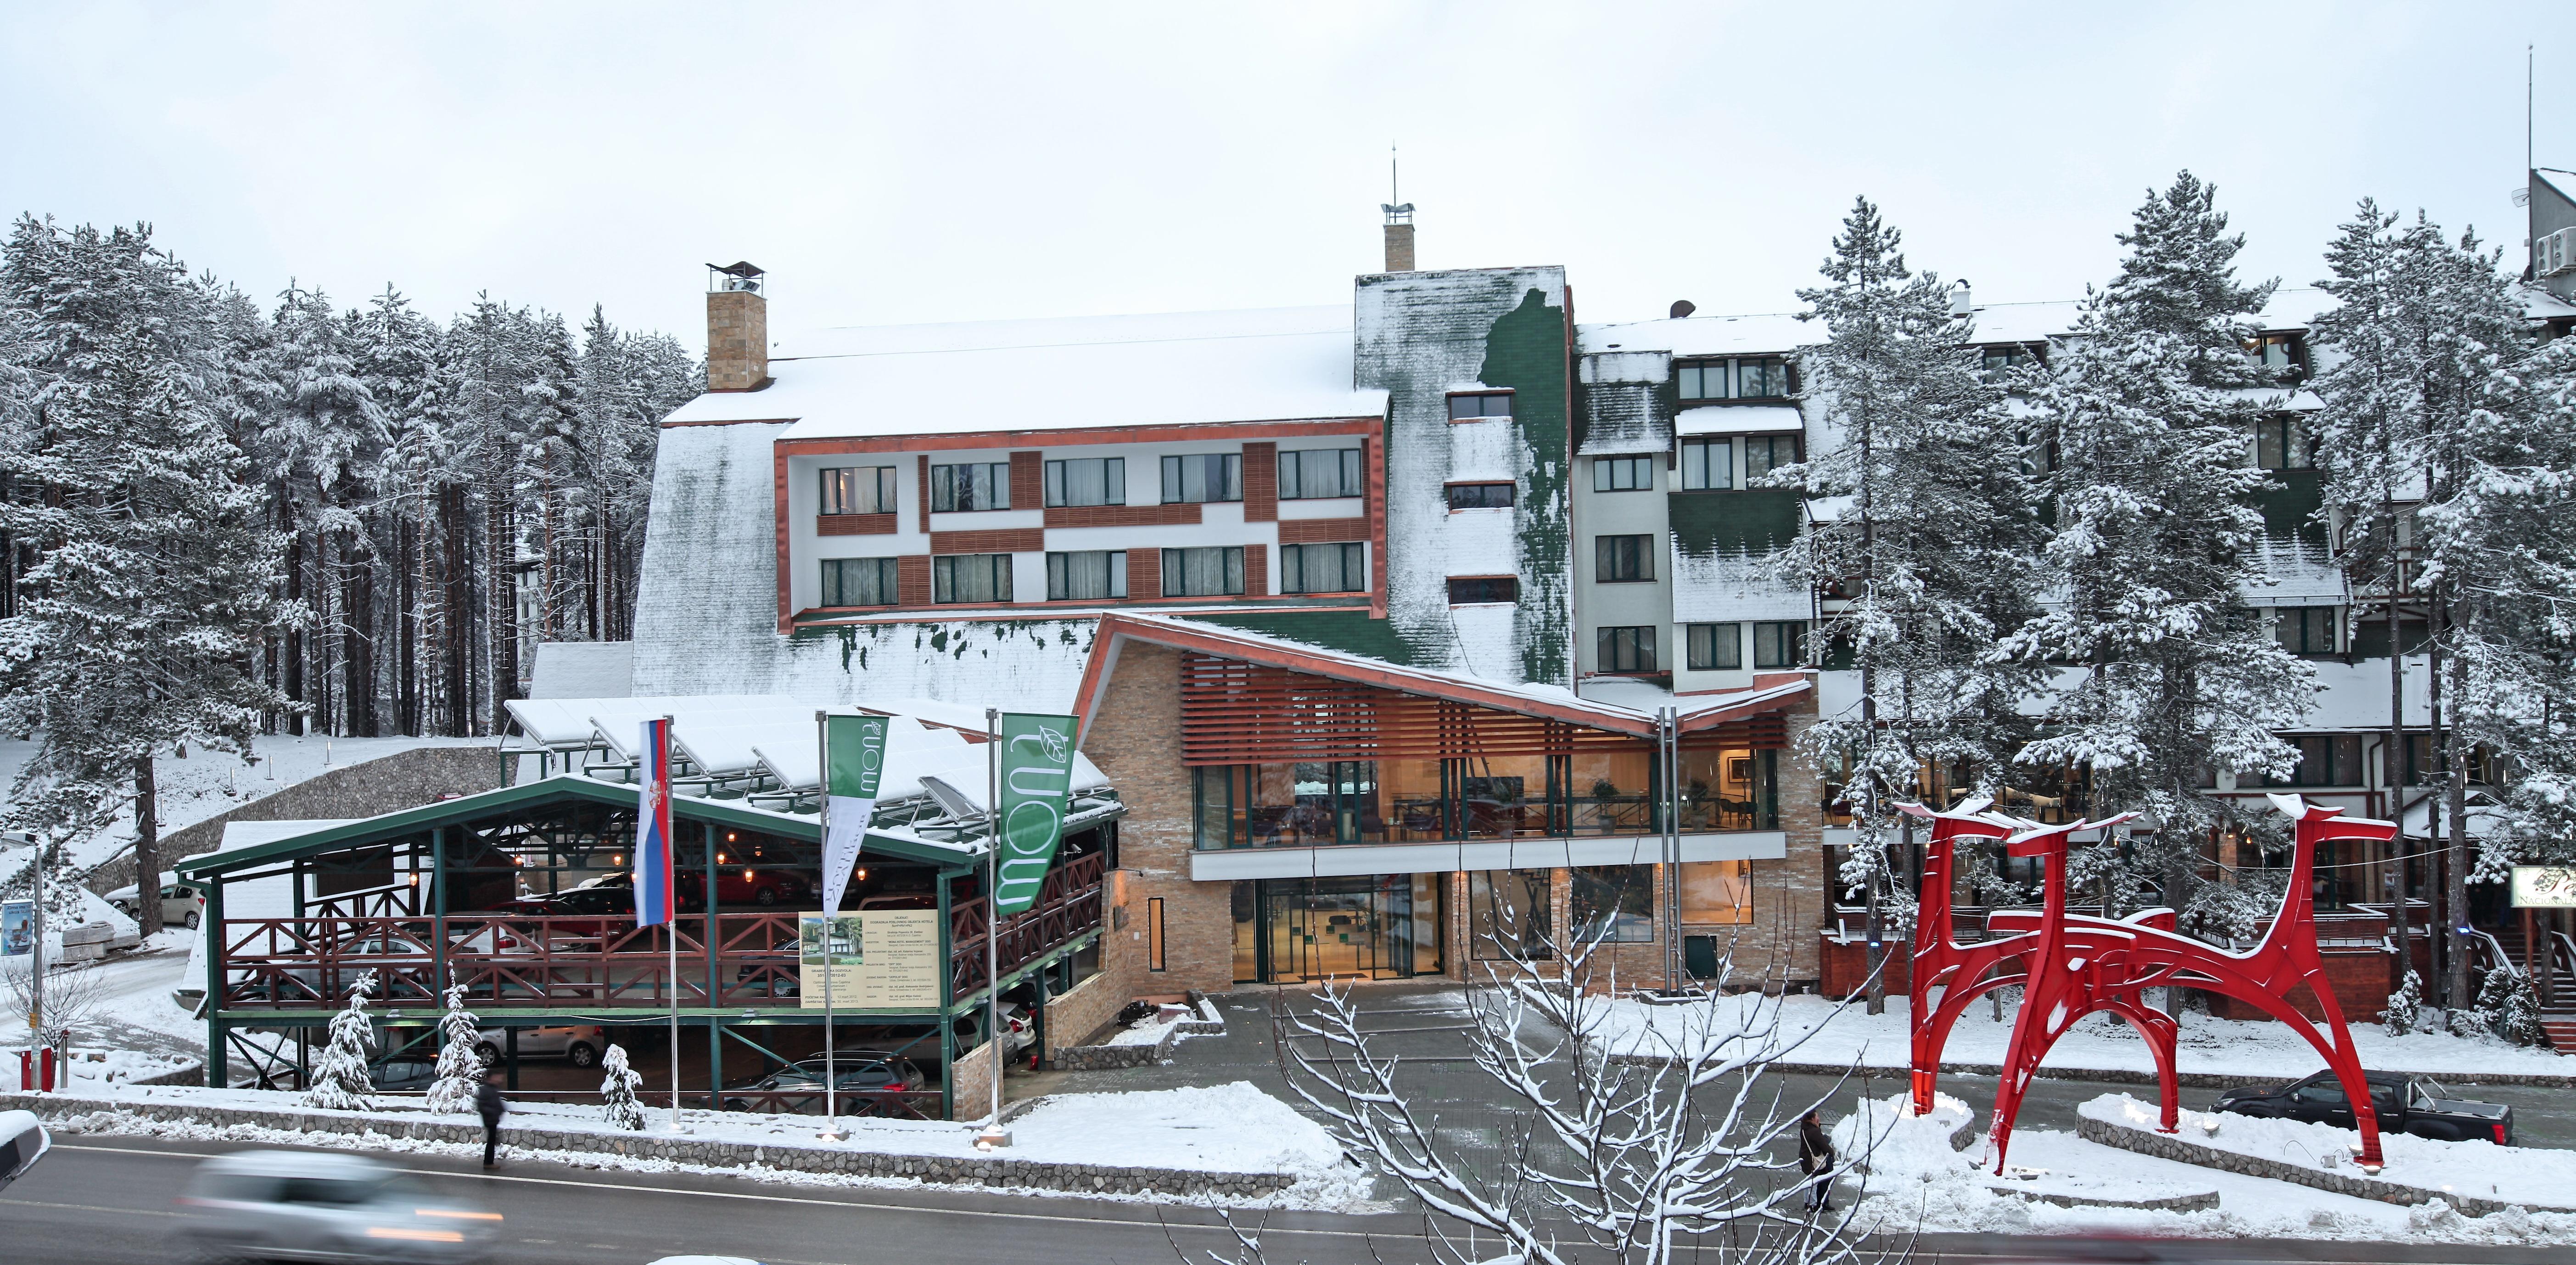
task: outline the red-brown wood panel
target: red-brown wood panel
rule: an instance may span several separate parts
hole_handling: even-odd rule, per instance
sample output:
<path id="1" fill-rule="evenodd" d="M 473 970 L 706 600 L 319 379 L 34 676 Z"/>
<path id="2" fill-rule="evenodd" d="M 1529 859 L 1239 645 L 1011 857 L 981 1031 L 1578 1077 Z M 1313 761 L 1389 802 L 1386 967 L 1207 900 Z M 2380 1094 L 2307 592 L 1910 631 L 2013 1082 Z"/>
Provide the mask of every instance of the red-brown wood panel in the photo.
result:
<path id="1" fill-rule="evenodd" d="M 1038 451 L 1022 450 L 1011 452 L 1009 457 L 1011 506 L 1015 509 L 1039 509 L 1044 505 L 1043 484 L 1042 453 Z"/>
<path id="2" fill-rule="evenodd" d="M 819 536 L 855 536 L 897 533 L 896 514 L 889 512 L 870 514 L 819 514 L 816 519 L 816 531 Z"/>
<path id="3" fill-rule="evenodd" d="M 900 605 L 908 607 L 928 606 L 932 603 L 931 560 L 928 555 L 905 555 L 897 558 L 898 601 Z"/>
<path id="4" fill-rule="evenodd" d="M 918 511 L 918 530 L 929 532 L 932 501 L 932 483 L 930 471 L 930 461 L 926 455 L 915 460 L 919 488 Z"/>
<path id="5" fill-rule="evenodd" d="M 931 552 L 936 555 L 1032 552 L 1044 551 L 1045 545 L 1043 528 L 1019 528 L 937 532 L 931 534 Z"/>
<path id="6" fill-rule="evenodd" d="M 1243 445 L 1242 468 L 1245 522 L 1269 522 L 1277 519 L 1277 446 L 1275 442 L 1248 442 Z"/>
<path id="7" fill-rule="evenodd" d="M 1163 596 L 1160 572 L 1161 549 L 1157 548 L 1137 548 L 1127 550 L 1127 593 L 1131 600 L 1158 599 Z"/>
<path id="8" fill-rule="evenodd" d="M 1268 548 L 1265 544 L 1254 543 L 1246 546 L 1244 563 L 1245 579 L 1245 597 L 1265 597 L 1269 595 L 1267 564 L 1268 560 Z"/>
<path id="9" fill-rule="evenodd" d="M 1280 520 L 1278 528 L 1280 544 L 1358 542 L 1370 539 L 1369 519 L 1363 516 L 1348 516 L 1335 518 Z"/>
<path id="10" fill-rule="evenodd" d="M 1568 753 L 1580 749 L 1642 749 L 1650 744 L 1646 738 L 1318 676 L 1193 652 L 1182 655 L 1182 740 L 1184 764 L 1208 765 L 1326 759 L 1437 758 Z M 1685 737 L 1686 747 L 1739 746 L 1774 749 L 1786 746 L 1785 716 L 1773 712 Z"/>
<path id="11" fill-rule="evenodd" d="M 1195 502 L 1150 505 L 1118 506 L 1055 507 L 1044 510 L 1044 525 L 1051 528 L 1151 526 L 1168 525 L 1195 525 L 1203 522 L 1202 507 Z"/>

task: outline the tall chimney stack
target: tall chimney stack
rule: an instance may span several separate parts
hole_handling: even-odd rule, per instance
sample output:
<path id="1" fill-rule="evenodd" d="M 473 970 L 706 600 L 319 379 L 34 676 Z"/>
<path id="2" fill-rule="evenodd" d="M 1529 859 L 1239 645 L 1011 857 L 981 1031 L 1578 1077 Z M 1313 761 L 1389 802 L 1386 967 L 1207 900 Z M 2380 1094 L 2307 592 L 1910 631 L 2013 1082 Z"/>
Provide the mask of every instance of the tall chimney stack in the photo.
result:
<path id="1" fill-rule="evenodd" d="M 762 292 L 765 272 L 752 264 L 740 261 L 730 266 L 710 265 L 707 305 L 707 389 L 712 392 L 759 390 L 769 384 L 765 298 Z"/>
<path id="2" fill-rule="evenodd" d="M 1385 214 L 1384 239 L 1384 271 L 1390 273 L 1414 271 L 1416 267 L 1415 244 L 1415 229 L 1412 222 L 1413 206 L 1409 203 L 1381 205 Z"/>

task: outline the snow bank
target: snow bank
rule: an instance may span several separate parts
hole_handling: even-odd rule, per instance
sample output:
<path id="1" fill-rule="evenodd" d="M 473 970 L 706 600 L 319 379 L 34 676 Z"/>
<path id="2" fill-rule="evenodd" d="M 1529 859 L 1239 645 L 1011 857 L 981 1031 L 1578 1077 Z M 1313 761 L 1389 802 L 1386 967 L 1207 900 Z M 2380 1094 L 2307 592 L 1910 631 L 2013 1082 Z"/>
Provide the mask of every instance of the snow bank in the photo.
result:
<path id="1" fill-rule="evenodd" d="M 2346 1179 L 2431 1190 L 2530 1207 L 2576 1212 L 2576 1150 L 2500 1146 L 2486 1140 L 2438 1141 L 2391 1133 L 2380 1135 L 2385 1167 L 2373 1176 L 2351 1165 L 2361 1140 L 2356 1130 L 2294 1120 L 2257 1118 L 2230 1113 L 2185 1112 L 2181 1121 L 2181 1137 L 2198 1145 L 2275 1162 L 2335 1171 Z M 2159 1120 L 2159 1107 L 2126 1094 L 2105 1094 L 2078 1106 L 2079 1114 L 2092 1120 L 2152 1130 Z"/>
<path id="2" fill-rule="evenodd" d="M 1933 1113 L 1919 1117 L 1913 1113 L 1910 1093 L 1883 1099 L 1863 1099 L 1854 1113 L 1836 1122 L 1828 1133 L 1838 1156 L 1873 1174 L 1914 1175 L 1959 1167 L 1959 1135 L 1973 1123 L 1974 1114 L 1964 1101 L 1947 1094 L 1935 1094 Z"/>

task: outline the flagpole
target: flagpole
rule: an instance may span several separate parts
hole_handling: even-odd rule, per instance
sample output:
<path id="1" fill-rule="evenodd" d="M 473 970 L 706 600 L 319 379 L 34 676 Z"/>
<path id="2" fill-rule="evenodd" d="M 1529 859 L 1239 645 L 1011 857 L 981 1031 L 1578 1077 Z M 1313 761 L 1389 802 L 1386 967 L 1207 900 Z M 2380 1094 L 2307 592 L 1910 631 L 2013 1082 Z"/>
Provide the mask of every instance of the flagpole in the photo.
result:
<path id="1" fill-rule="evenodd" d="M 834 1035 L 833 951 L 836 937 L 838 893 L 832 890 L 829 855 L 830 782 L 826 711 L 816 711 L 817 732 L 819 829 L 822 846 L 825 907 L 822 912 L 821 931 L 826 1019 L 826 1122 L 818 1138 L 831 1141 L 844 1140 L 848 1135 L 837 1128 L 837 1077 Z"/>
<path id="2" fill-rule="evenodd" d="M 1010 1136 L 1001 1129 L 1002 1086 L 1005 1055 L 999 1010 L 998 934 L 1000 921 L 998 879 L 998 861 L 1002 840 L 999 757 L 1002 744 L 998 708 L 988 708 L 988 810 L 986 898 L 987 912 L 987 977 L 988 1011 L 987 1043 L 991 1050 L 991 1086 L 989 1119 L 977 1142 L 989 1146 L 1008 1146 Z"/>

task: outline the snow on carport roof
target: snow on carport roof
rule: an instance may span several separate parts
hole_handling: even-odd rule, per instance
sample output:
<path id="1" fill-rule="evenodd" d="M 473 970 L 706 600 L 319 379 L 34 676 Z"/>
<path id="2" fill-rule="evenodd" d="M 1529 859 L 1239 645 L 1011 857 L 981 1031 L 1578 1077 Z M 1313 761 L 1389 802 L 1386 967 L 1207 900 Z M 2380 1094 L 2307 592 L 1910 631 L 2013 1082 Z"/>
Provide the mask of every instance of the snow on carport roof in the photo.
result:
<path id="1" fill-rule="evenodd" d="M 781 440 L 950 434 L 1206 423 L 1383 417 L 1386 393 L 1353 389 L 1353 324 L 1349 306 L 833 329 L 797 341 L 773 354 L 770 387 L 754 391 L 703 394 L 671 415 L 665 424 L 763 420 L 794 422 Z"/>

